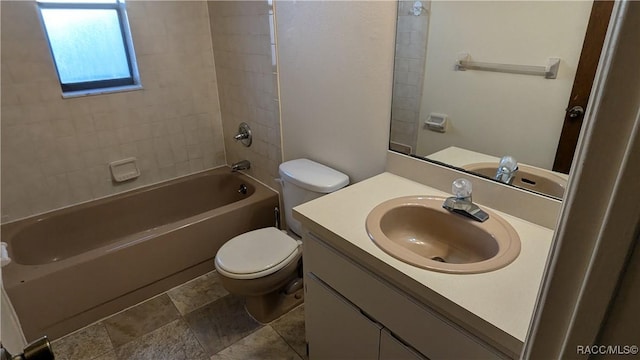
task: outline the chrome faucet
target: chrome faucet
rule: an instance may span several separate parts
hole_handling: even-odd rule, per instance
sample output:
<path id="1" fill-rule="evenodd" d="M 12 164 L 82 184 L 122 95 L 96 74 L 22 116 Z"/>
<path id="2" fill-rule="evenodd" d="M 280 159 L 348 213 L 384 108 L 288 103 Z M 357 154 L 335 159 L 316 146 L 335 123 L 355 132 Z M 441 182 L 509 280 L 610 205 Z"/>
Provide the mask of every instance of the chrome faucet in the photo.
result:
<path id="1" fill-rule="evenodd" d="M 249 161 L 247 160 L 242 160 L 233 164 L 232 163 L 231 169 L 232 167 L 232 172 L 236 172 L 240 170 L 246 170 L 250 169 L 251 165 Z"/>
<path id="2" fill-rule="evenodd" d="M 508 184 L 512 184 L 515 177 L 515 175 L 518 170 L 518 166 L 517 162 L 513 157 L 509 156 L 503 156 L 500 161 L 498 167 L 495 177 L 495 179 L 501 182 Z"/>
<path id="3" fill-rule="evenodd" d="M 453 181 L 452 186 L 452 193 L 455 195 L 446 199 L 443 204 L 443 208 L 449 211 L 463 215 L 480 222 L 486 221 L 489 217 L 489 215 L 472 202 L 472 186 L 470 181 L 464 178 L 460 178 Z"/>
<path id="4" fill-rule="evenodd" d="M 252 133 L 250 128 L 248 124 L 244 122 L 243 122 L 239 125 L 238 132 L 234 137 L 233 137 L 235 141 L 240 141 L 244 146 L 249 147 L 252 143 Z"/>
<path id="5" fill-rule="evenodd" d="M 249 138 L 249 134 L 245 132 L 240 132 L 242 133 L 239 133 L 234 136 L 234 140 L 238 141 L 240 140 L 247 139 Z"/>

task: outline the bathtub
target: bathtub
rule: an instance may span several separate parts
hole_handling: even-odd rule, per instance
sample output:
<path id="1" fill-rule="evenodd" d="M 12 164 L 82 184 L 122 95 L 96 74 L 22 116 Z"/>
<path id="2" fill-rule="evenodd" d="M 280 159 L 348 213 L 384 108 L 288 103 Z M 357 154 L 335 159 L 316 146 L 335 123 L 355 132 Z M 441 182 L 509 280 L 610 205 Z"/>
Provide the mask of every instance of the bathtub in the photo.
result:
<path id="1" fill-rule="evenodd" d="M 227 166 L 177 179 L 1 225 L 2 241 L 7 242 L 12 263 L 2 269 L 3 284 L 15 308 L 28 342 L 44 335 L 54 339 L 214 269 L 213 258 L 220 247 L 233 236 L 255 229 L 275 225 L 274 209 L 278 204 L 278 194 L 245 175 L 231 172 Z"/>

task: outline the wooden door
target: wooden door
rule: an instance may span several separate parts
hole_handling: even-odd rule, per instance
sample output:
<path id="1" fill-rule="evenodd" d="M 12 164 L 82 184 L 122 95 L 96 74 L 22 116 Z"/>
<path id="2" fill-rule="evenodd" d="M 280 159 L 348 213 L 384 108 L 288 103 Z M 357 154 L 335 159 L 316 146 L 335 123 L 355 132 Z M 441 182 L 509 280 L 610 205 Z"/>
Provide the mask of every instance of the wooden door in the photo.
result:
<path id="1" fill-rule="evenodd" d="M 552 170 L 564 173 L 568 173 L 570 169 L 581 129 L 584 116 L 584 109 L 586 109 L 607 30 L 613 6 L 615 1 L 594 1 L 582 49 L 570 98 L 567 106 L 567 110 Z M 579 108 L 583 109 L 582 113 Z"/>

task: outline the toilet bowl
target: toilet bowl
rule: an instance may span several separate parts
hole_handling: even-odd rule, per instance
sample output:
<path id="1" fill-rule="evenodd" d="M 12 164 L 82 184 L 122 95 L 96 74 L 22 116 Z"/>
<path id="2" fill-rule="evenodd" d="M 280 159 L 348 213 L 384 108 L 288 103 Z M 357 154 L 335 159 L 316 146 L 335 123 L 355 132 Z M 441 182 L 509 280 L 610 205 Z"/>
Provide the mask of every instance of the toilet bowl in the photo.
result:
<path id="1" fill-rule="evenodd" d="M 298 269 L 301 262 L 302 250 L 301 243 L 274 227 L 269 227 L 248 232 L 235 237 L 224 244 L 217 253 L 215 260 L 215 266 L 220 276 L 220 280 L 223 286 L 228 292 L 245 297 L 246 310 L 257 320 L 264 323 L 269 322 L 298 304 L 302 298 L 301 294 L 280 294 L 288 284 L 294 284 L 298 276 Z"/>
<path id="2" fill-rule="evenodd" d="M 219 250 L 215 258 L 215 266 L 220 276 L 220 280 L 224 288 L 231 293 L 245 297 L 246 310 L 258 321 L 264 323 L 270 322 L 302 302 L 302 243 L 299 239 L 301 232 L 300 223 L 292 217 L 292 208 L 298 205 L 339 189 L 347 185 L 349 181 L 348 176 L 323 165 L 307 159 L 298 159 L 282 163 L 279 169 L 281 179 L 284 211 L 290 235 L 274 227 L 258 229 L 236 236 L 225 243 Z"/>

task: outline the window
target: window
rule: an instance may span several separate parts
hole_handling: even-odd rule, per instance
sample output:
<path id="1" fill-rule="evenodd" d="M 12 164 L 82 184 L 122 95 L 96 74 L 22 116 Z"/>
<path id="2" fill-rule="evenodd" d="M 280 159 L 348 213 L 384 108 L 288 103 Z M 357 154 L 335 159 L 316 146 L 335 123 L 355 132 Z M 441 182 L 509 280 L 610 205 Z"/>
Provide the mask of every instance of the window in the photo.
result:
<path id="1" fill-rule="evenodd" d="M 38 4 L 43 24 L 64 96 L 75 96 L 141 88 L 126 14 L 124 0 L 61 0 L 57 1 L 47 0 L 39 0 Z"/>

